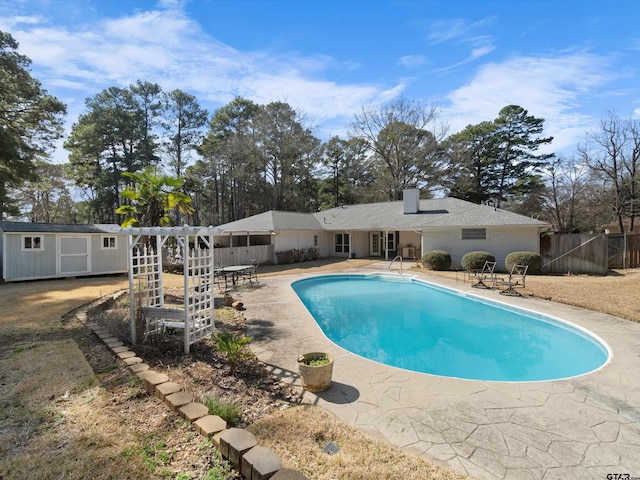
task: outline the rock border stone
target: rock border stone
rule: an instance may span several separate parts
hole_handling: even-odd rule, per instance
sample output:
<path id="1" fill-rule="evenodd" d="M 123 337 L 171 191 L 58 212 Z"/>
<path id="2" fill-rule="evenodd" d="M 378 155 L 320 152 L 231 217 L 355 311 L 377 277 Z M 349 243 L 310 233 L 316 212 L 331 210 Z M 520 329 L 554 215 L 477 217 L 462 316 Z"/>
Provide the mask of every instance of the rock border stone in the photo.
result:
<path id="1" fill-rule="evenodd" d="M 303 474 L 295 470 L 283 468 L 281 460 L 273 451 L 258 445 L 254 435 L 244 429 L 227 427 L 226 421 L 218 416 L 208 414 L 208 408 L 200 402 L 194 402 L 191 396 L 178 384 L 170 381 L 168 375 L 155 371 L 107 329 L 94 322 L 88 321 L 90 312 L 104 308 L 106 304 L 116 301 L 127 292 L 122 291 L 97 300 L 74 312 L 76 318 L 98 336 L 112 352 L 117 360 L 126 364 L 129 371 L 143 381 L 145 391 L 155 397 L 173 411 L 177 410 L 182 417 L 191 423 L 197 433 L 211 439 L 213 444 L 220 452 L 236 469 L 245 480 L 264 480 L 280 478 L 284 479 L 309 480 Z"/>

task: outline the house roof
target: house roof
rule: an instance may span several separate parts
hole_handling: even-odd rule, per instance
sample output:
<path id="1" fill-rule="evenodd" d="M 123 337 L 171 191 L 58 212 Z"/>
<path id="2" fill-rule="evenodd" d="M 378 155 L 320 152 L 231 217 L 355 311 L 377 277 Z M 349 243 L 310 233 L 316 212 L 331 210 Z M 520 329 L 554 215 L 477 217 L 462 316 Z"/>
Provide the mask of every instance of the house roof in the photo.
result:
<path id="1" fill-rule="evenodd" d="M 310 214 L 272 210 L 259 214 L 219 226 L 225 233 L 237 233 L 241 232 L 260 233 L 260 232 L 269 233 L 274 231 L 291 230 L 322 230 L 322 227 L 314 216 Z"/>
<path id="2" fill-rule="evenodd" d="M 7 233 L 105 233 L 114 234 L 120 232 L 120 226 L 115 224 L 67 224 L 45 223 L 18 222 L 0 221 L 0 231 Z"/>
<path id="3" fill-rule="evenodd" d="M 244 232 L 265 232 L 287 230 L 321 230 L 334 231 L 357 230 L 403 230 L 456 227 L 517 226 L 527 226 L 544 227 L 550 224 L 532 218 L 485 205 L 480 205 L 454 198 L 419 200 L 419 209 L 418 213 L 404 214 L 404 201 L 387 202 L 341 206 L 312 214 L 277 211 L 271 211 L 219 226 L 225 233 Z"/>
<path id="4" fill-rule="evenodd" d="M 542 227 L 549 224 L 541 221 L 517 214 L 485 205 L 480 205 L 454 198 L 441 198 L 437 199 L 420 200 L 418 213 L 405 214 L 403 201 L 344 206 L 331 209 L 314 214 L 324 229 L 329 230 L 400 230 L 447 227 L 506 226 L 537 226 Z"/>

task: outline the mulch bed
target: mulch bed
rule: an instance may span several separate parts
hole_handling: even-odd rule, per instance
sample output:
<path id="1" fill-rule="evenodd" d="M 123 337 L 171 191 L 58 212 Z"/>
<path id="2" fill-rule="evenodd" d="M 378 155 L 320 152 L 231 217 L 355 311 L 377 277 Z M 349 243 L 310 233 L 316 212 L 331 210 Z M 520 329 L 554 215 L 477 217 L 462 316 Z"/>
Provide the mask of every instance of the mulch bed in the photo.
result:
<path id="1" fill-rule="evenodd" d="M 240 360 L 233 370 L 226 356 L 218 352 L 209 338 L 191 346 L 189 355 L 185 355 L 183 348 L 183 331 L 176 329 L 168 332 L 160 338 L 153 338 L 132 348 L 153 370 L 167 374 L 172 382 L 182 385 L 185 391 L 191 393 L 195 401 L 202 402 L 209 397 L 214 397 L 226 402 L 231 402 L 241 407 L 241 414 L 235 426 L 242 428 L 271 413 L 300 403 L 299 393 L 289 384 L 275 381 L 265 366 L 255 357 Z M 129 310 L 128 301 L 119 301 L 109 309 L 95 314 L 93 320 L 107 327 L 125 343 L 130 342 Z M 242 312 L 226 307 L 222 299 L 216 299 L 216 329 L 230 331 L 238 335 L 244 335 L 246 331 L 246 322 Z M 165 305 L 171 306 L 183 305 L 182 289 L 172 288 L 165 291 Z"/>

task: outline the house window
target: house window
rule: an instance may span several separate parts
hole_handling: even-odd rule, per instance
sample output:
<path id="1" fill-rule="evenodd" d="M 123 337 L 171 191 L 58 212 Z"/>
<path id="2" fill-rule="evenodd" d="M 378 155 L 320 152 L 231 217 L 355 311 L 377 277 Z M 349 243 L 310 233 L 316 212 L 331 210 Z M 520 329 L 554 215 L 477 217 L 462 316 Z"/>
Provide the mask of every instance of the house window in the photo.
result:
<path id="1" fill-rule="evenodd" d="M 114 236 L 105 236 L 103 237 L 102 238 L 102 249 L 116 249 L 117 247 L 116 237 Z"/>
<path id="2" fill-rule="evenodd" d="M 350 242 L 349 233 L 343 234 L 335 234 L 335 253 L 349 253 L 350 249 Z"/>
<path id="3" fill-rule="evenodd" d="M 476 240 L 481 239 L 483 240 L 487 238 L 486 233 L 486 228 L 470 228 L 466 229 L 462 229 L 461 238 L 463 240 Z"/>
<path id="4" fill-rule="evenodd" d="M 40 236 L 23 236 L 22 247 L 23 250 L 36 251 L 36 250 L 40 251 L 43 250 L 42 237 Z"/>
<path id="5" fill-rule="evenodd" d="M 313 239 L 313 243 L 314 247 L 317 247 L 318 245 L 318 236 L 316 235 L 314 235 Z"/>

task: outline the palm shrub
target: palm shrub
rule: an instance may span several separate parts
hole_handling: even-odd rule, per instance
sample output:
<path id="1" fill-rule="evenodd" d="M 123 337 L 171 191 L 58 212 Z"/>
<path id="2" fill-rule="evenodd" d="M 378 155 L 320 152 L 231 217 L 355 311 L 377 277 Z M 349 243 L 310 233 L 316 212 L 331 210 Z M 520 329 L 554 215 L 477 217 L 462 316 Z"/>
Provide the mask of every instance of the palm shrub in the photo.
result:
<path id="1" fill-rule="evenodd" d="M 452 261 L 451 259 L 451 255 L 445 251 L 441 250 L 431 250 L 426 252 L 422 255 L 421 260 L 423 266 L 432 270 L 440 271 L 450 269 Z"/>
<path id="2" fill-rule="evenodd" d="M 254 339 L 249 336 L 239 336 L 231 332 L 225 331 L 221 331 L 212 335 L 212 339 L 217 350 L 225 355 L 229 361 L 231 369 L 233 372 L 240 360 L 253 357 L 253 353 L 246 346 Z"/>
<path id="3" fill-rule="evenodd" d="M 542 270 L 542 259 L 539 254 L 532 252 L 510 252 L 505 259 L 505 266 L 507 271 L 511 271 L 513 265 L 528 265 L 527 274 L 540 274 Z"/>
<path id="4" fill-rule="evenodd" d="M 462 267 L 466 270 L 477 270 L 482 269 L 487 261 L 491 262 L 495 262 L 495 256 L 487 252 L 481 251 L 475 251 L 473 252 L 469 252 L 462 257 L 461 263 Z"/>
<path id="5" fill-rule="evenodd" d="M 168 226 L 170 221 L 169 214 L 176 208 L 187 215 L 194 212 L 191 198 L 180 190 L 184 184 L 183 179 L 166 175 L 155 167 L 149 167 L 138 173 L 123 172 L 122 174 L 131 184 L 121 192 L 121 196 L 129 202 L 119 207 L 114 212 L 126 216 L 121 226 L 125 227 L 132 226 Z"/>

